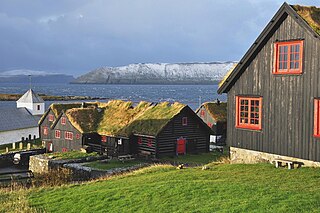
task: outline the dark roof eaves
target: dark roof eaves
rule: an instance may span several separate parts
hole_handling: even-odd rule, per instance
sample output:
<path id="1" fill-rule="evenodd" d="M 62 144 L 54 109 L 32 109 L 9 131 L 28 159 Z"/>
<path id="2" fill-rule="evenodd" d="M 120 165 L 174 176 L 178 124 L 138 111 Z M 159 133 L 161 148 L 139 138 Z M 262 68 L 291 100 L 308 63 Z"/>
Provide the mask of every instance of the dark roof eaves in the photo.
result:
<path id="1" fill-rule="evenodd" d="M 309 31 L 317 38 L 320 39 L 316 32 L 312 29 L 310 25 L 306 23 L 306 22 L 290 5 L 285 2 L 280 8 L 258 37 L 245 54 L 240 61 L 236 66 L 232 72 L 224 82 L 217 90 L 218 94 L 220 94 L 228 92 L 231 87 L 234 84 L 232 84 L 240 73 L 240 76 L 242 73 L 250 63 L 250 58 L 260 50 L 261 46 L 263 46 L 263 42 L 269 35 L 272 30 L 276 27 L 283 16 L 291 15 L 293 17 L 299 20 L 298 23 L 300 24 Z"/>

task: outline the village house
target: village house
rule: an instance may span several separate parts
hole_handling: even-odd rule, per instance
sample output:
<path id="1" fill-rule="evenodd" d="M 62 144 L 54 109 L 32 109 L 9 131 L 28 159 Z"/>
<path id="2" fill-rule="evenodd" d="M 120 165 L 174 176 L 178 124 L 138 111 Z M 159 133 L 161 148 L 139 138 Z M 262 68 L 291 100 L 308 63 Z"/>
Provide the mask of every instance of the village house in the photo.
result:
<path id="1" fill-rule="evenodd" d="M 221 102 L 218 100 L 215 102 L 207 102 L 202 104 L 196 111 L 197 115 L 212 129 L 213 133 L 210 137 L 210 144 L 219 145 L 225 145 L 226 136 L 227 124 L 227 103 L 225 102 Z"/>
<path id="2" fill-rule="evenodd" d="M 115 100 L 107 103 L 60 104 L 52 104 L 39 122 L 41 133 L 41 138 L 46 145 L 48 151 L 61 152 L 84 149 L 91 151 L 95 151 L 113 156 L 132 154 L 136 154 L 153 157 L 157 157 L 165 155 L 172 155 L 202 152 L 207 152 L 209 148 L 209 136 L 211 132 L 210 128 L 187 106 L 179 103 L 170 104 L 166 102 L 156 104 L 145 102 L 141 102 L 135 105 L 131 102 Z"/>
<path id="3" fill-rule="evenodd" d="M 300 161 L 307 165 L 316 165 L 320 160 L 320 89 L 319 85 L 320 75 L 320 8 L 292 5 L 284 3 L 238 64 L 217 90 L 219 94 L 228 93 L 228 119 L 227 143 L 230 147 L 231 160 L 238 162 L 256 162 L 262 160 L 273 161 L 277 159 L 286 159 L 290 161 Z"/>
<path id="4" fill-rule="evenodd" d="M 31 88 L 16 102 L 16 107 L 7 107 L 1 108 L 0 113 L 0 145 L 5 144 L 28 140 L 29 141 L 39 138 L 38 122 L 45 109 L 45 104 L 42 98 L 35 93 Z"/>

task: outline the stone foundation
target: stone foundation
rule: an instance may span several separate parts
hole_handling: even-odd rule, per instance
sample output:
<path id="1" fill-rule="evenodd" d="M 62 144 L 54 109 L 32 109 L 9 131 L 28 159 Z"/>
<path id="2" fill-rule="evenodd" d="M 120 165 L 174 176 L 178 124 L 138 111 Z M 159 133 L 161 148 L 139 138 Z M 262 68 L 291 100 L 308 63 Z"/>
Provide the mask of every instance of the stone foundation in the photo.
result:
<path id="1" fill-rule="evenodd" d="M 320 162 L 316 162 L 292 157 L 285 156 L 274 154 L 256 151 L 238 148 L 232 147 L 230 147 L 230 157 L 231 163 L 238 163 L 251 164 L 264 162 L 268 162 L 272 163 L 275 159 L 281 159 L 291 161 L 296 161 L 301 162 L 305 165 L 302 166 L 313 167 L 320 167 Z"/>

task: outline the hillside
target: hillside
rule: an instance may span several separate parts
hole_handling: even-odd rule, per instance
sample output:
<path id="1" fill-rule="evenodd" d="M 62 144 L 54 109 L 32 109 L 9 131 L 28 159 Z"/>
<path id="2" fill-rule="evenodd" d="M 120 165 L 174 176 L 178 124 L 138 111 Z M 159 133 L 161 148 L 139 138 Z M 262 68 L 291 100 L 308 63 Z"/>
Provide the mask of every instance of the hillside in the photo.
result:
<path id="1" fill-rule="evenodd" d="M 209 170 L 201 170 L 201 168 L 190 168 L 179 170 L 171 166 L 155 166 L 139 170 L 129 174 L 114 177 L 104 180 L 80 184 L 51 188 L 32 189 L 31 191 L 24 191 L 9 193 L 2 192 L 1 200 L 4 205 L 0 206 L 0 212 L 12 207 L 12 203 L 16 203 L 18 198 L 23 201 L 26 209 L 32 208 L 49 212 L 94 212 L 318 212 L 320 205 L 319 168 L 304 168 L 289 170 L 284 168 L 278 169 L 269 164 L 244 165 L 240 164 L 211 164 Z"/>
<path id="2" fill-rule="evenodd" d="M 75 79 L 72 83 L 80 83 L 119 84 L 211 84 L 219 82 L 224 76 L 230 68 L 234 66 L 235 62 L 214 62 L 210 63 L 181 63 L 173 64 L 163 63 L 153 64 L 149 63 L 143 64 L 131 64 L 127 66 L 117 67 L 102 67 L 94 70 Z"/>

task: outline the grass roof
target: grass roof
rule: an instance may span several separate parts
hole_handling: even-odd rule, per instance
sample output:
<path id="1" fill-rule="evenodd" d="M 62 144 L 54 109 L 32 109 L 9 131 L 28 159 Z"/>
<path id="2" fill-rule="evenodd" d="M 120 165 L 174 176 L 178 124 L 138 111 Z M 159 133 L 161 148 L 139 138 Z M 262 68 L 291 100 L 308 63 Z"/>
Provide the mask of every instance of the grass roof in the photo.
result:
<path id="1" fill-rule="evenodd" d="M 59 114 L 64 110 L 71 124 L 81 132 L 84 133 L 96 132 L 102 135 L 109 135 L 128 136 L 135 133 L 151 135 L 155 135 L 177 114 L 186 106 L 179 103 L 170 104 L 166 102 L 153 105 L 152 103 L 142 101 L 138 104 L 135 107 L 132 102 L 128 102 L 119 100 L 113 100 L 106 103 L 94 103 L 95 108 L 90 105 L 82 109 L 81 104 L 55 104 L 50 107 L 55 113 Z"/>
<path id="2" fill-rule="evenodd" d="M 75 108 L 79 108 L 81 107 L 83 103 L 65 103 L 61 104 L 55 103 L 56 104 L 51 104 L 50 107 L 53 112 L 57 118 L 62 111 L 64 111 L 65 112 L 70 109 Z M 91 103 L 84 103 L 85 106 L 90 107 L 97 105 L 97 103 L 93 102 L 89 102 Z"/>
<path id="3" fill-rule="evenodd" d="M 223 84 L 227 79 L 230 75 L 237 65 L 239 63 L 235 63 L 234 66 L 231 67 L 229 71 L 228 71 L 220 82 L 219 81 L 218 87 L 221 87 Z"/>
<path id="4" fill-rule="evenodd" d="M 308 6 L 294 5 L 292 6 L 297 13 L 313 28 L 316 33 L 320 35 L 320 8 L 318 8 L 314 6 Z"/>
<path id="5" fill-rule="evenodd" d="M 217 121 L 226 122 L 227 120 L 227 103 L 225 102 L 220 102 L 219 104 L 212 102 L 207 102 L 203 104 L 203 105 L 212 117 Z"/>
<path id="6" fill-rule="evenodd" d="M 138 117 L 136 119 L 132 120 L 130 124 L 120 131 L 119 134 L 124 135 L 136 134 L 140 134 L 156 136 L 166 124 L 186 106 L 186 105 L 179 103 L 170 104 L 167 102 L 163 102 L 151 107 L 150 107 L 143 113 Z"/>

